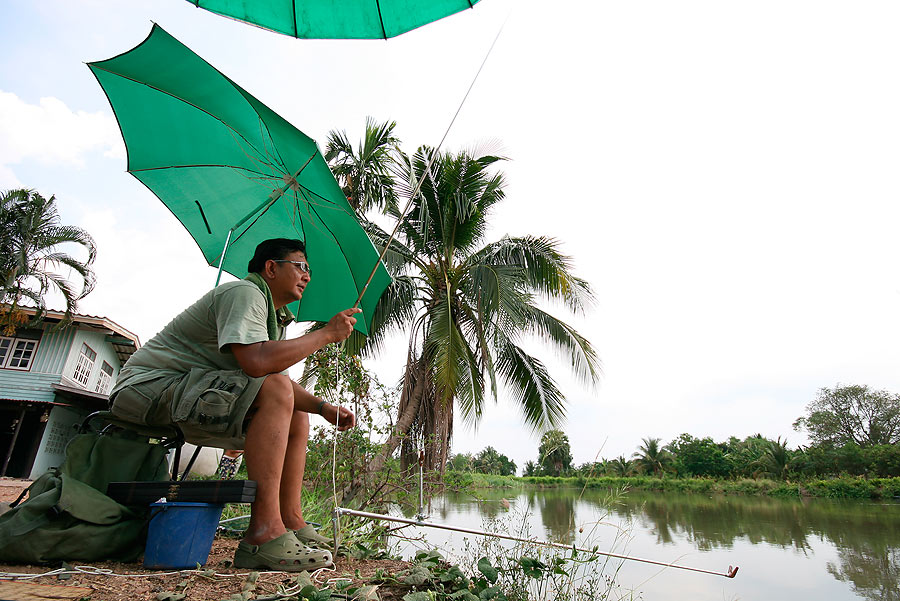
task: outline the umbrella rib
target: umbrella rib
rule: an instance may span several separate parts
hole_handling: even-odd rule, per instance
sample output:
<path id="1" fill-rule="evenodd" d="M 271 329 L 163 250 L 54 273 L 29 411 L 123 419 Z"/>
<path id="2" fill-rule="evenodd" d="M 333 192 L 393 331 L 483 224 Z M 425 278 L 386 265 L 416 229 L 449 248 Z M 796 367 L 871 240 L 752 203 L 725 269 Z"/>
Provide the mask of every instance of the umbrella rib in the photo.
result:
<path id="1" fill-rule="evenodd" d="M 299 232 L 304 242 L 307 240 L 305 228 L 305 219 L 299 219 L 300 227 Z M 296 214 L 299 218 L 299 197 L 299 190 L 295 192 L 295 200 Z M 293 214 L 290 215 L 292 225 L 294 226 L 295 230 L 297 230 L 296 224 L 298 220 L 294 218 Z"/>
<path id="2" fill-rule="evenodd" d="M 380 0 L 374 0 L 378 11 L 379 20 L 384 40 L 388 39 L 384 23 L 380 4 Z"/>
<path id="3" fill-rule="evenodd" d="M 224 164 L 190 164 L 188 165 L 172 165 L 168 166 L 152 167 L 133 169 L 128 170 L 129 173 L 145 172 L 160 170 L 195 168 L 224 168 L 243 171 L 250 173 L 256 174 L 264 178 L 270 179 L 273 177 L 269 174 L 244 167 Z"/>
<path id="4" fill-rule="evenodd" d="M 259 119 L 261 132 L 264 129 L 269 141 L 270 141 L 274 152 L 273 158 L 275 158 L 285 173 L 288 173 L 288 169 L 286 163 L 273 139 L 268 127 L 268 125 L 255 109 L 253 109 Z M 266 156 L 269 156 L 269 152 L 266 150 Z M 265 145 L 265 137 L 263 142 Z"/>
<path id="5" fill-rule="evenodd" d="M 355 219 L 355 214 L 339 206 L 334 202 L 305 186 L 300 185 L 305 191 L 319 199 L 321 199 L 325 203 L 315 206 L 323 206 L 326 204 L 344 212 L 345 214 L 353 216 Z M 312 206 L 312 203 L 309 204 Z"/>
<path id="6" fill-rule="evenodd" d="M 232 244 L 236 243 L 243 235 L 247 233 L 260 218 L 268 212 L 268 211 L 276 203 L 272 202 L 261 211 L 253 220 L 234 240 Z"/>
<path id="7" fill-rule="evenodd" d="M 106 69 L 100 66 L 96 63 L 91 63 L 90 66 L 146 87 L 166 95 L 194 108 L 199 111 L 208 115 L 212 118 L 221 123 L 227 129 L 231 131 L 245 141 L 248 146 L 259 152 L 251 142 L 242 134 L 236 130 L 226 122 L 215 115 L 191 102 L 172 93 L 123 74 Z M 212 68 L 218 72 L 233 86 L 240 89 L 239 87 L 226 76 L 212 66 L 206 63 Z M 256 111 L 251 104 L 251 108 L 256 114 Z"/>
<path id="8" fill-rule="evenodd" d="M 321 228 L 328 232 L 338 247 L 340 248 L 342 256 L 347 257 L 347 253 L 345 251 L 341 240 L 327 224 L 326 220 L 320 214 L 318 210 L 318 205 L 307 202 L 310 211 L 315 213 L 321 224 Z M 351 278 L 354 282 L 354 286 L 358 289 L 356 280 L 353 276 L 353 272 L 349 268 L 349 264 L 347 264 L 348 271 L 350 271 Z M 304 238 L 305 236 L 305 229 L 306 223 L 302 221 L 302 226 L 304 230 Z"/>

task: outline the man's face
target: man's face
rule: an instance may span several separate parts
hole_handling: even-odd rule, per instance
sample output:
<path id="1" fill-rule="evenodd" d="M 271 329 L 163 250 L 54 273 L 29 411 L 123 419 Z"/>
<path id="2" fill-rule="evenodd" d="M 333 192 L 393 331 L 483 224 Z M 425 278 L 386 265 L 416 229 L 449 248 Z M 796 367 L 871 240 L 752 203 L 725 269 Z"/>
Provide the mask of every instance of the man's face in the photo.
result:
<path id="1" fill-rule="evenodd" d="M 311 278 L 310 270 L 305 254 L 299 251 L 288 254 L 284 259 L 271 261 L 271 272 L 274 277 L 268 282 L 277 306 L 282 306 L 301 299 L 303 293 Z"/>

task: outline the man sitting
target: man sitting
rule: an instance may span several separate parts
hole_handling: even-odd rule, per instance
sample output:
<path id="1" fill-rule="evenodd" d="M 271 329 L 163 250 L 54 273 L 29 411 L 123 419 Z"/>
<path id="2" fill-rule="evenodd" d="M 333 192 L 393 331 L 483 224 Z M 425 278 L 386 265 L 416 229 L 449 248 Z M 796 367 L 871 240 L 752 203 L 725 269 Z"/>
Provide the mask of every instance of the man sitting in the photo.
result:
<path id="1" fill-rule="evenodd" d="M 257 482 L 257 498 L 251 505 L 250 524 L 235 554 L 234 565 L 240 568 L 266 568 L 290 571 L 310 570 L 332 564 L 331 553 L 304 545 L 328 542 L 303 520 L 301 494 L 306 457 L 310 412 L 319 414 L 342 431 L 356 425 L 353 413 L 316 397 L 288 377 L 287 369 L 329 343 L 343 341 L 351 334 L 359 309 L 347 309 L 337 314 L 321 329 L 287 341 L 284 328 L 294 317 L 285 306 L 300 299 L 312 276 L 303 241 L 273 238 L 259 244 L 248 266 L 249 276 L 245 280 L 227 283 L 211 290 L 174 319 L 127 361 L 111 394 L 111 412 L 127 421 L 156 425 L 177 425 L 190 443 L 228 449 L 244 449 L 249 478 Z"/>

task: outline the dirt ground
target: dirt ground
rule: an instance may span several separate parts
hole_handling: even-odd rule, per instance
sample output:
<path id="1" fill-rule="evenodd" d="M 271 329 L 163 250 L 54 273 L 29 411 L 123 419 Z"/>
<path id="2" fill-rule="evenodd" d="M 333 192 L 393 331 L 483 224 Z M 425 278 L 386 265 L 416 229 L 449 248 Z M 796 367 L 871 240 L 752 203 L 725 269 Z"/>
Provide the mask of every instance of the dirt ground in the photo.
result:
<path id="1" fill-rule="evenodd" d="M 249 570 L 231 568 L 231 561 L 238 543 L 237 539 L 216 537 L 207 563 L 201 571 L 164 572 L 144 569 L 140 563 L 99 562 L 86 567 L 72 565 L 82 573 L 61 575 L 46 575 L 35 578 L 26 575 L 45 574 L 57 568 L 50 566 L 0 565 L 0 598 L 11 599 L 88 598 L 92 601 L 129 601 L 146 600 L 161 601 L 170 592 L 173 596 L 183 592 L 185 601 L 215 601 L 226 600 L 250 588 L 252 593 L 249 598 L 271 597 L 283 591 L 299 590 L 298 575 L 281 572 L 259 572 L 255 584 L 248 581 Z M 334 587 L 338 580 L 349 580 L 353 586 L 371 585 L 378 570 L 385 574 L 394 574 L 410 567 L 406 562 L 390 560 L 362 560 L 339 556 L 333 568 L 318 570 L 308 576 L 318 588 Z M 29 485 L 29 481 L 0 478 L 0 503 L 8 503 L 16 499 L 21 491 Z M 409 591 L 405 587 L 381 583 L 375 592 L 382 601 L 396 601 Z M 28 583 L 59 586 L 58 594 L 49 594 L 46 586 L 33 588 L 32 597 L 19 591 L 30 587 L 19 586 L 13 590 L 9 583 L 21 584 Z M 78 590 L 69 587 L 89 589 L 78 594 Z"/>
<path id="2" fill-rule="evenodd" d="M 88 597 L 92 601 L 116 601 L 159 600 L 162 593 L 185 593 L 185 601 L 220 601 L 242 593 L 251 571 L 231 568 L 231 560 L 238 541 L 234 539 L 216 538 L 204 571 L 163 572 L 143 569 L 140 563 L 128 564 L 108 562 L 97 562 L 88 567 L 77 567 L 93 573 L 65 575 L 60 579 L 56 576 L 45 576 L 32 580 L 19 579 L 18 582 L 32 582 L 36 584 L 88 588 L 91 592 Z M 358 560 L 339 556 L 333 569 L 321 569 L 309 575 L 318 588 L 333 587 L 336 580 L 349 580 L 356 586 L 371 584 L 378 569 L 391 575 L 407 568 L 409 563 L 389 560 Z M 259 572 L 251 598 L 273 596 L 280 591 L 299 590 L 297 575 L 281 572 Z M 55 568 L 44 566 L 13 566 L 0 564 L 1 579 L 8 580 L 15 574 L 45 574 Z M 375 591 L 381 601 L 396 601 L 409 591 L 402 587 L 382 585 Z M 2 594 L 3 586 L 0 582 L 0 595 L 5 599 L 11 598 Z"/>
<path id="3" fill-rule="evenodd" d="M 2 477 L 4 478 L 0 478 L 0 502 L 10 503 L 16 499 L 22 491 L 30 485 L 32 481 L 26 480 Z"/>

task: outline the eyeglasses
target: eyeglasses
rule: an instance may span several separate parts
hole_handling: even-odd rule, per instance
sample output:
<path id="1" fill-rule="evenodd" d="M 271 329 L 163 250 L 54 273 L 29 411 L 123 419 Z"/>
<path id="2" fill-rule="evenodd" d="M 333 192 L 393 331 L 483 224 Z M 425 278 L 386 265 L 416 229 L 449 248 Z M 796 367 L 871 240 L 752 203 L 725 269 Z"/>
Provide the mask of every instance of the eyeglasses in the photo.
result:
<path id="1" fill-rule="evenodd" d="M 300 271 L 304 273 L 311 274 L 311 270 L 309 264 L 304 261 L 282 260 L 273 260 L 274 262 L 279 263 L 288 263 L 292 264 L 297 267 Z"/>

